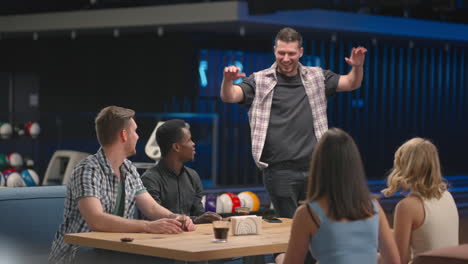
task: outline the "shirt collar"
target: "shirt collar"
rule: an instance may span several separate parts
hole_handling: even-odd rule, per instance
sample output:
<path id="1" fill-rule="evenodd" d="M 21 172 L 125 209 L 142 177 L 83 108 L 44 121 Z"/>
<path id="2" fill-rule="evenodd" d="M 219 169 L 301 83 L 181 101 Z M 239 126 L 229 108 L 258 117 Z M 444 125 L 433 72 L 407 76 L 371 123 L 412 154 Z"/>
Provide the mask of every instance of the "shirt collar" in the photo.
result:
<path id="1" fill-rule="evenodd" d="M 104 167 L 103 167 L 105 175 L 114 175 L 114 172 L 111 166 L 110 165 L 109 160 L 108 160 L 102 147 L 101 146 L 96 155 L 97 159 L 102 163 L 100 164 L 104 164 Z M 130 161 L 126 159 L 125 159 L 121 166 L 119 167 L 123 170 L 121 171 L 123 174 L 127 174 L 129 172 L 131 172 L 130 165 Z"/>
<path id="2" fill-rule="evenodd" d="M 165 172 L 174 177 L 178 176 L 172 169 L 168 167 L 164 161 L 164 159 L 161 159 L 158 163 L 158 165 L 157 166 Z M 185 166 L 183 166 L 180 175 L 182 175 L 183 174 L 185 170 Z"/>
<path id="3" fill-rule="evenodd" d="M 271 67 L 265 70 L 265 74 L 268 76 L 273 76 L 275 80 L 277 79 L 276 72 L 277 66 L 277 62 L 273 63 Z M 307 76 L 307 71 L 306 67 L 304 67 L 299 61 L 298 66 L 298 72 L 300 73 L 301 77 Z"/>

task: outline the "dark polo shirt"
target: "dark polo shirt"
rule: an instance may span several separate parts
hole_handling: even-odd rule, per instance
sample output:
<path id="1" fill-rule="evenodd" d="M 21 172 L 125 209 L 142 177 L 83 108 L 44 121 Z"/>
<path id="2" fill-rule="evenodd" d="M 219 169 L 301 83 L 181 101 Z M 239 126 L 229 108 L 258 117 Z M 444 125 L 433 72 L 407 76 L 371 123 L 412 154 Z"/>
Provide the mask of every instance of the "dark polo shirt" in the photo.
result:
<path id="1" fill-rule="evenodd" d="M 205 211 L 201 202 L 203 188 L 198 173 L 194 170 L 185 166 L 183 168 L 180 174 L 177 175 L 167 167 L 162 159 L 157 165 L 147 170 L 142 176 L 142 181 L 147 190 L 154 199 L 161 205 L 174 213 L 183 214 L 191 216 L 198 216 L 204 213 Z"/>

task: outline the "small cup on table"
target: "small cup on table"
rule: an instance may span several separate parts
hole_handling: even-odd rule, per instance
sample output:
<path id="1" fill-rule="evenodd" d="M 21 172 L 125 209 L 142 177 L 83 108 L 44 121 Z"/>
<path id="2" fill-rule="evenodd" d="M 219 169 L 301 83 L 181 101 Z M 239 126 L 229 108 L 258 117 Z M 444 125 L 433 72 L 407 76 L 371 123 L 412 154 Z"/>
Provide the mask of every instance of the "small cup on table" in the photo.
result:
<path id="1" fill-rule="evenodd" d="M 186 217 L 188 217 L 184 214 L 174 214 L 170 216 L 171 219 L 175 219 L 175 220 L 179 221 L 180 225 L 181 223 L 180 229 L 181 227 L 182 231 L 187 231 L 186 224 L 185 226 L 186 221 Z"/>
<path id="2" fill-rule="evenodd" d="M 184 214 L 179 214 L 176 218 L 176 220 L 180 222 L 181 224 L 181 228 L 183 231 L 187 231 L 186 222 L 186 218 L 188 217 Z"/>
<path id="3" fill-rule="evenodd" d="M 235 209 L 236 215 L 240 216 L 243 215 L 248 215 L 250 212 L 250 208 L 248 207 L 236 207 Z"/>
<path id="4" fill-rule="evenodd" d="M 226 221 L 213 221 L 212 224 L 213 225 L 214 237 L 213 242 L 218 243 L 223 243 L 227 242 L 227 239 L 229 230 L 231 223 L 232 222 Z"/>

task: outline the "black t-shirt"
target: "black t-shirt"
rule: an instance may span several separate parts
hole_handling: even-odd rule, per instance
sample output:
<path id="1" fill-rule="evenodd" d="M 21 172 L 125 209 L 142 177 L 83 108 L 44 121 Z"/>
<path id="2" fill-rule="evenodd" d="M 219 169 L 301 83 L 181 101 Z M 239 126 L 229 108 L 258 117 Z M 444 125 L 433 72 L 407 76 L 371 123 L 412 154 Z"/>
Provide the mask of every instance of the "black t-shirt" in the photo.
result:
<path id="1" fill-rule="evenodd" d="M 269 164 L 273 164 L 285 161 L 294 161 L 308 163 L 311 157 L 312 152 L 316 143 L 316 138 L 313 125 L 313 118 L 309 102 L 300 75 L 289 77 L 277 72 L 278 83 L 275 85 L 270 117 L 265 143 L 260 160 Z M 242 89 L 244 93 L 244 99 L 241 103 L 247 107 L 251 107 L 255 94 L 255 81 L 253 73 L 239 85 Z M 327 70 L 322 70 L 325 77 L 325 93 L 327 97 L 333 96 L 336 92 L 340 75 Z"/>

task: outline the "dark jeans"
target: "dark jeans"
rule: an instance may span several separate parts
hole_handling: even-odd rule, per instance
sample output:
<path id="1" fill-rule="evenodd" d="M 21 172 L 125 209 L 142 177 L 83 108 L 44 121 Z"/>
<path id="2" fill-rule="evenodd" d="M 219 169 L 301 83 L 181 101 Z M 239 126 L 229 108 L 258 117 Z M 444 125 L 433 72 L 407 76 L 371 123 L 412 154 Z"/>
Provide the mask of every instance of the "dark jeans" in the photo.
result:
<path id="1" fill-rule="evenodd" d="M 271 166 L 263 170 L 263 181 L 275 210 L 276 217 L 292 218 L 299 204 L 299 201 L 305 200 L 308 182 L 309 170 L 307 167 L 293 168 L 287 168 L 282 164 L 279 166 Z M 317 262 L 308 251 L 304 263 L 307 264 L 312 264 Z"/>
<path id="2" fill-rule="evenodd" d="M 277 217 L 292 218 L 298 206 L 298 201 L 305 200 L 305 196 L 307 187 L 307 181 L 309 172 L 308 168 L 299 168 L 301 169 L 279 167 L 272 166 L 263 170 L 263 181 L 266 189 L 273 204 L 275 211 Z"/>

